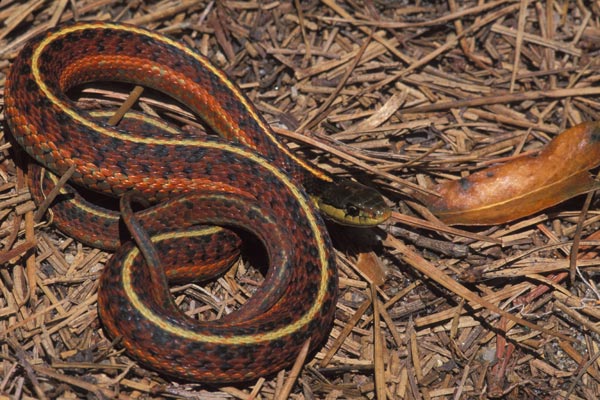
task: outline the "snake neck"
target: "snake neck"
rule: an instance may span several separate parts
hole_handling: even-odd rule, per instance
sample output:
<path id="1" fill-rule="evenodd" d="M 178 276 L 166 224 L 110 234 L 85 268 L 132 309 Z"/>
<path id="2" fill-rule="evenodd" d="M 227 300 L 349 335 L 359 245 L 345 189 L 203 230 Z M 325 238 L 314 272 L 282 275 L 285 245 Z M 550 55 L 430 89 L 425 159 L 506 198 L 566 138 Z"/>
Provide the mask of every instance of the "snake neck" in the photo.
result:
<path id="1" fill-rule="evenodd" d="M 370 227 L 375 226 L 384 222 L 390 217 L 391 211 L 380 193 L 374 189 L 370 187 L 348 179 L 338 178 L 330 182 L 325 182 L 311 177 L 307 182 L 303 182 L 303 184 L 321 212 L 326 218 L 342 225 L 361 227 Z"/>

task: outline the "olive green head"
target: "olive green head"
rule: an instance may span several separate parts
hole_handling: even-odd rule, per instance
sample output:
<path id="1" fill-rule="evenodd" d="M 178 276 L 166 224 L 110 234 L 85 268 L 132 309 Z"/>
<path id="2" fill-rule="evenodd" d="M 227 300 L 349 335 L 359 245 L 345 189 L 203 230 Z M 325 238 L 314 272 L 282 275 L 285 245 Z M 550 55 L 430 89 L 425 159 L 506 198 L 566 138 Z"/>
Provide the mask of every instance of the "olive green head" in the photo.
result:
<path id="1" fill-rule="evenodd" d="M 391 211 L 385 202 L 381 194 L 374 189 L 356 182 L 347 180 L 330 183 L 321 186 L 318 193 L 315 197 L 316 203 L 324 216 L 340 224 L 361 227 L 369 227 L 377 225 L 386 221 L 391 216 Z"/>

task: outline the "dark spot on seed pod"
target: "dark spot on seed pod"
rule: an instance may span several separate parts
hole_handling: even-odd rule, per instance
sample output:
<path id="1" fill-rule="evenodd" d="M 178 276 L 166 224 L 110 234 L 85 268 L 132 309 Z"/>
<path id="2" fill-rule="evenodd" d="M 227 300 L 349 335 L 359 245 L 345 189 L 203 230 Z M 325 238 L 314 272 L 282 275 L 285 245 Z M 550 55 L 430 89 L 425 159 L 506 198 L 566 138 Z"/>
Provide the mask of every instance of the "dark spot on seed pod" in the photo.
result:
<path id="1" fill-rule="evenodd" d="M 493 171 L 487 171 L 486 174 L 487 177 L 490 178 L 494 177 L 495 175 Z"/>
<path id="2" fill-rule="evenodd" d="M 590 134 L 590 141 L 595 142 L 599 142 L 600 140 L 600 126 L 596 125 L 595 125 Z"/>
<path id="3" fill-rule="evenodd" d="M 461 190 L 466 191 L 470 189 L 472 185 L 472 184 L 469 179 L 465 178 L 461 178 L 459 181 L 459 184 L 461 188 Z"/>

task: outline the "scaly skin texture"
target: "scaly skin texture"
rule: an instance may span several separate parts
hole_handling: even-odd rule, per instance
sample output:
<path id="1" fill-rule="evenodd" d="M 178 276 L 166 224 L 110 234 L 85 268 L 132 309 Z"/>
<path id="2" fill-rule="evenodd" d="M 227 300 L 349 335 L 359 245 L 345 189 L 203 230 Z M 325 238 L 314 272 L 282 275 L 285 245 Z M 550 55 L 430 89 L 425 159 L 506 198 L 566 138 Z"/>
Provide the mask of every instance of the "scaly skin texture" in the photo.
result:
<path id="1" fill-rule="evenodd" d="M 169 254 L 175 245 L 178 256 L 171 258 L 161 255 L 165 276 L 154 277 L 152 273 L 163 269 L 148 269 L 135 244 L 130 243 L 120 248 L 108 264 L 102 277 L 98 300 L 101 317 L 111 336 L 120 336 L 129 353 L 146 365 L 168 375 L 206 382 L 244 381 L 273 373 L 288 366 L 294 360 L 304 340 L 311 339 L 311 349 L 316 350 L 328 333 L 334 312 L 337 287 L 337 278 L 326 235 L 313 231 L 308 220 L 296 219 L 303 214 L 301 207 L 290 213 L 288 206 L 297 202 L 296 195 L 277 196 L 270 207 L 237 194 L 210 193 L 199 195 L 187 195 L 161 204 L 149 210 L 148 218 L 139 218 L 144 230 L 150 233 L 160 232 L 156 246 L 159 254 Z M 193 260 L 196 244 L 204 240 L 203 231 L 190 230 L 198 224 L 213 224 L 242 227 L 260 238 L 268 253 L 271 265 L 264 282 L 242 308 L 217 321 L 202 322 L 188 318 L 173 304 L 166 280 L 172 277 L 172 268 L 177 269 Z"/>
<path id="2" fill-rule="evenodd" d="M 7 122 L 17 130 L 20 125 L 33 129 L 15 136 L 30 154 L 53 172 L 63 174 L 70 165 L 77 164 L 74 182 L 97 191 L 117 196 L 129 190 L 139 191 L 150 200 L 161 200 L 179 193 L 196 191 L 210 185 L 192 172 L 198 151 L 192 148 L 195 141 L 204 140 L 193 131 L 187 132 L 163 128 L 164 124 L 149 117 L 133 129 L 120 122 L 119 130 L 137 138 L 137 143 L 116 149 L 120 142 L 111 135 L 119 131 L 106 125 L 106 120 L 77 109 L 65 94 L 69 88 L 91 81 L 120 81 L 141 84 L 164 92 L 186 105 L 225 139 L 235 141 L 254 150 L 288 173 L 318 199 L 328 217 L 342 224 L 372 226 L 382 222 L 389 217 L 390 211 L 379 194 L 372 189 L 351 181 L 336 180 L 320 169 L 293 155 L 277 138 L 243 93 L 219 70 L 212 66 L 208 60 L 175 41 L 140 28 L 100 23 L 68 25 L 49 31 L 28 43 L 13 64 L 6 85 Z M 114 250 L 119 244 L 110 230 L 102 237 L 91 238 L 72 229 L 68 233 L 80 240 L 98 247 Z M 61 230 L 67 230 L 73 209 L 63 212 L 60 204 L 55 210 L 55 223 Z M 88 216 L 103 227 L 115 222 L 105 218 L 102 211 Z M 153 151 L 142 161 L 155 160 L 151 163 L 139 163 L 138 152 Z M 41 184 L 34 181 L 34 188 L 51 187 L 51 183 Z M 80 136 L 71 134 L 75 129 L 86 133 Z M 130 155 L 133 162 L 126 165 Z"/>
<path id="3" fill-rule="evenodd" d="M 164 36 L 131 26 L 92 22 L 62 26 L 44 33 L 27 44 L 14 61 L 5 84 L 5 110 L 7 122 L 17 142 L 39 163 L 59 176 L 74 165 L 73 184 L 116 197 L 131 193 L 152 202 L 166 201 L 131 218 L 139 221 L 142 230 L 155 236 L 161 261 L 136 255 L 139 248 L 130 243 L 119 249 L 102 275 L 99 296 L 99 313 L 110 335 L 121 338 L 128 352 L 146 365 L 168 375 L 206 382 L 227 382 L 251 379 L 278 371 L 292 362 L 303 342 L 310 337 L 313 351 L 328 334 L 335 306 L 337 279 L 328 237 L 320 217 L 301 185 L 320 193 L 329 193 L 336 184 L 325 172 L 295 157 L 281 144 L 241 91 L 199 54 Z M 222 270 L 222 266 L 195 271 L 195 254 L 202 249 L 204 264 L 235 255 L 238 238 L 227 230 L 191 229 L 201 223 L 238 227 L 258 235 L 267 249 L 271 264 L 265 283 L 241 310 L 215 323 L 193 321 L 180 313 L 168 293 L 167 279 L 205 278 Z M 168 93 L 206 121 L 225 140 L 167 129 L 112 127 L 87 112 L 76 108 L 65 92 L 78 85 L 97 80 L 119 81 L 140 84 Z M 97 246 L 119 236 L 118 227 L 103 225 L 101 209 L 83 212 L 76 206 L 56 215 L 70 235 Z M 366 214 L 356 219 L 376 224 L 387 218 L 389 211 L 383 210 L 381 197 L 375 192 L 363 189 L 356 205 L 347 184 L 336 195 L 346 203 L 337 218 L 353 217 L 358 205 L 365 205 Z M 48 181 L 34 188 L 35 196 L 42 199 L 48 186 Z M 217 251 L 215 239 L 232 243 L 224 252 Z M 158 262 L 161 268 L 149 268 L 145 262 Z M 138 246 L 153 248 L 145 239 Z M 160 122 L 144 121 L 154 127 Z M 109 240 L 101 235 L 108 231 Z"/>

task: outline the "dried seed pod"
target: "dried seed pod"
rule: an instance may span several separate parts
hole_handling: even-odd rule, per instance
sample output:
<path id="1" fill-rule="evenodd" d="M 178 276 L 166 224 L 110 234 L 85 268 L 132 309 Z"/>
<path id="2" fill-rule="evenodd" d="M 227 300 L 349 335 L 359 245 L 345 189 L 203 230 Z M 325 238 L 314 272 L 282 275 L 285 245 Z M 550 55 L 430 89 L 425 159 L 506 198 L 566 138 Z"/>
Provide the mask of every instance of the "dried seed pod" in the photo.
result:
<path id="1" fill-rule="evenodd" d="M 432 188 L 440 197 L 415 193 L 415 197 L 425 204 L 436 216 L 449 225 L 488 225 L 504 223 L 532 214 L 583 193 L 599 188 L 600 184 L 593 179 L 588 171 L 600 164 L 600 122 L 585 122 L 565 131 L 555 138 L 539 154 L 521 157 L 500 165 L 493 166 L 455 181 L 446 181 Z"/>

